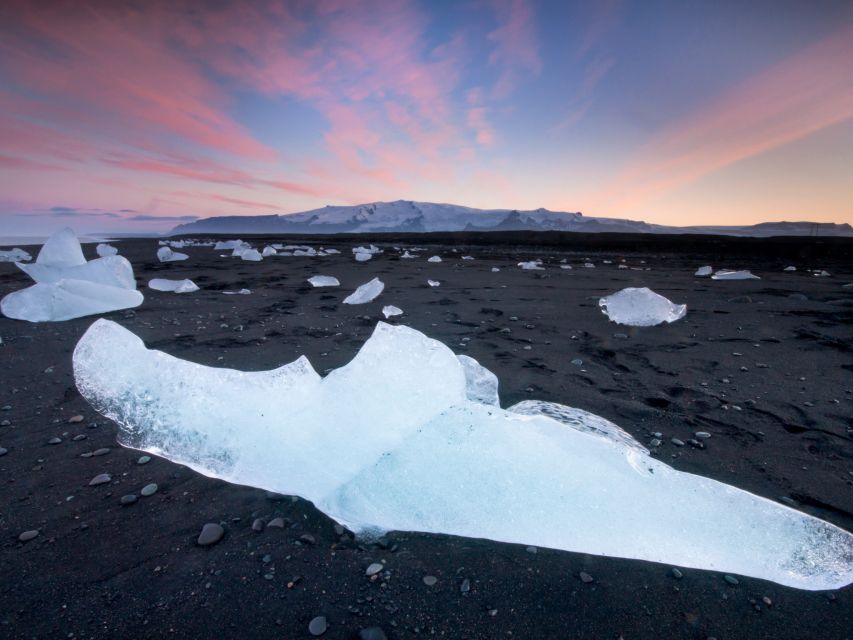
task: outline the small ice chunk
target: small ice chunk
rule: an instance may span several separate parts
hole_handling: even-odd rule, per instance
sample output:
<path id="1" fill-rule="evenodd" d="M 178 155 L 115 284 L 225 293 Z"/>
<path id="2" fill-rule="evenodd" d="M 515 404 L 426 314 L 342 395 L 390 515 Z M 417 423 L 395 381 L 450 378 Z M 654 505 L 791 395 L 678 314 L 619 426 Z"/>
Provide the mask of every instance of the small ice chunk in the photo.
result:
<path id="1" fill-rule="evenodd" d="M 462 256 L 462 260 L 466 260 L 471 261 L 469 260 L 474 260 L 474 257 L 472 256 Z"/>
<path id="2" fill-rule="evenodd" d="M 180 293 L 186 293 L 198 291 L 199 287 L 190 279 L 184 279 L 180 280 L 156 278 L 149 280 L 148 287 L 158 291 Z"/>
<path id="3" fill-rule="evenodd" d="M 214 246 L 214 251 L 232 250 L 245 244 L 241 239 L 235 239 L 237 240 L 222 241 L 218 241 Z"/>
<path id="4" fill-rule="evenodd" d="M 417 257 L 409 252 L 407 249 L 400 257 L 402 259 L 413 259 Z"/>
<path id="5" fill-rule="evenodd" d="M 562 269 L 567 270 L 571 270 L 574 268 L 570 265 L 566 264 L 561 264 L 560 267 Z M 625 265 L 620 265 L 620 267 L 625 267 L 626 269 Z"/>
<path id="6" fill-rule="evenodd" d="M 436 287 L 440 286 L 441 283 L 439 281 L 431 280 L 427 280 L 428 286 L 432 287 Z"/>
<path id="7" fill-rule="evenodd" d="M 427 261 L 431 263 L 441 263 L 442 261 L 441 257 L 436 255 L 435 256 L 431 256 Z"/>
<path id="8" fill-rule="evenodd" d="M 481 404 L 499 406 L 498 379 L 495 374 L 483 366 L 475 359 L 466 355 L 457 355 L 457 359 L 462 364 L 465 375 L 466 389 L 466 397 L 471 401 Z"/>
<path id="9" fill-rule="evenodd" d="M 761 279 L 747 270 L 739 270 L 735 271 L 731 270 L 719 270 L 710 277 L 715 280 L 736 280 Z"/>
<path id="10" fill-rule="evenodd" d="M 533 261 L 519 262 L 518 265 L 521 268 L 525 270 L 544 270 L 544 267 L 542 265 L 542 260 L 535 260 Z"/>
<path id="11" fill-rule="evenodd" d="M 261 257 L 267 257 L 277 255 L 277 251 L 274 247 L 270 246 L 266 246 L 263 250 L 261 255 L 263 256 Z"/>
<path id="12" fill-rule="evenodd" d="M 308 282 L 314 287 L 325 287 L 338 286 L 341 284 L 337 278 L 330 276 L 317 275 L 307 279 Z"/>
<path id="13" fill-rule="evenodd" d="M 632 326 L 654 326 L 665 322 L 670 323 L 683 318 L 686 313 L 686 305 L 678 305 L 647 288 L 626 288 L 614 294 L 600 299 L 599 304 L 603 312 L 610 320 L 620 324 Z"/>
<path id="14" fill-rule="evenodd" d="M 343 304 L 363 304 L 372 301 L 381 294 L 384 289 L 384 283 L 376 277 L 370 281 L 358 287 L 353 293 L 343 300 Z"/>
<path id="15" fill-rule="evenodd" d="M 591 262 L 585 262 L 583 265 L 584 268 L 595 268 L 595 264 Z"/>
<path id="16" fill-rule="evenodd" d="M 382 312 L 386 319 L 395 316 L 402 315 L 403 311 L 399 307 L 392 305 L 388 305 L 383 307 Z"/>
<path id="17" fill-rule="evenodd" d="M 243 288 L 237 291 L 222 291 L 223 294 L 228 295 L 247 295 L 251 294 L 251 290 L 249 289 Z"/>
<path id="18" fill-rule="evenodd" d="M 703 266 L 698 268 L 694 274 L 694 276 L 700 277 L 704 277 L 711 276 L 713 272 L 713 266 Z"/>
<path id="19" fill-rule="evenodd" d="M 14 262 L 29 261 L 33 258 L 30 254 L 22 249 L 16 247 L 10 250 L 0 250 L 0 262 Z"/>
<path id="20" fill-rule="evenodd" d="M 250 261 L 257 262 L 262 261 L 263 258 L 260 252 L 255 249 L 248 249 L 240 252 L 240 258 L 244 261 Z"/>
<path id="21" fill-rule="evenodd" d="M 189 255 L 182 253 L 173 251 L 170 247 L 164 246 L 157 250 L 157 256 L 160 262 L 182 261 L 188 259 Z"/>
<path id="22" fill-rule="evenodd" d="M 491 272 L 495 273 L 500 272 L 500 268 L 496 267 L 492 267 L 491 270 Z"/>
<path id="23" fill-rule="evenodd" d="M 370 260 L 373 256 L 373 254 L 366 252 L 356 252 L 354 255 L 355 260 L 358 262 L 365 262 Z"/>
<path id="24" fill-rule="evenodd" d="M 362 253 L 367 253 L 372 255 L 382 253 L 382 250 L 378 247 L 372 244 L 368 246 L 370 247 L 359 246 L 352 249 L 353 254 Z"/>
<path id="25" fill-rule="evenodd" d="M 327 255 L 333 255 L 340 254 L 340 251 L 336 249 L 330 248 L 324 250 L 326 254 Z"/>
<path id="26" fill-rule="evenodd" d="M 786 272 L 794 272 L 797 270 L 795 266 L 788 266 L 784 268 L 785 273 Z"/>
<path id="27" fill-rule="evenodd" d="M 114 246 L 107 244 L 101 243 L 96 246 L 96 252 L 99 257 L 106 257 L 116 255 L 118 252 L 117 248 L 113 247 Z"/>
<path id="28" fill-rule="evenodd" d="M 831 273 L 825 270 L 815 270 L 813 274 L 816 277 L 830 277 Z"/>

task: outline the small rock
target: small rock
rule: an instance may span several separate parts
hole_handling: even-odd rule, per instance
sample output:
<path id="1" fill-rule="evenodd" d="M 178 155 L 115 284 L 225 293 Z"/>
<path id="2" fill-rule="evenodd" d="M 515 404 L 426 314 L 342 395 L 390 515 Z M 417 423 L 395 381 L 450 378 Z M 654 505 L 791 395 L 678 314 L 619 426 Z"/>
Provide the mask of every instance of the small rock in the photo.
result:
<path id="1" fill-rule="evenodd" d="M 312 636 L 320 636 L 324 634 L 327 629 L 327 621 L 325 616 L 317 616 L 310 621 L 308 629 Z"/>
<path id="2" fill-rule="evenodd" d="M 527 548 L 526 546 L 526 551 L 531 554 L 537 554 L 538 552 L 538 548 L 534 546 L 528 546 Z"/>
<path id="3" fill-rule="evenodd" d="M 100 448 L 92 452 L 92 456 L 102 456 L 110 453 L 110 448 Z"/>
<path id="4" fill-rule="evenodd" d="M 571 364 L 575 365 L 576 366 L 582 366 L 583 364 L 583 360 L 578 358 L 579 359 L 575 359 L 571 360 Z"/>
<path id="5" fill-rule="evenodd" d="M 73 423 L 71 424 L 83 422 L 84 418 L 83 416 L 78 414 L 78 415 L 73 416 L 68 419 L 68 423 Z"/>
<path id="6" fill-rule="evenodd" d="M 148 463 L 151 459 L 151 457 L 146 455 L 144 455 L 139 458 L 138 457 L 137 464 L 139 465 L 143 465 Z"/>
<path id="7" fill-rule="evenodd" d="M 683 578 L 683 573 L 677 568 L 673 567 L 670 571 L 670 575 L 674 578 L 679 580 Z"/>
<path id="8" fill-rule="evenodd" d="M 18 537 L 19 542 L 27 542 L 35 538 L 39 535 L 39 530 L 29 530 L 22 532 Z"/>
<path id="9" fill-rule="evenodd" d="M 587 573 L 583 571 L 579 573 L 579 576 L 582 581 L 583 582 L 587 584 L 591 583 L 595 580 L 592 576 Z"/>
<path id="10" fill-rule="evenodd" d="M 280 517 L 276 517 L 267 524 L 267 528 L 278 528 L 283 529 L 285 526 L 284 518 Z"/>
<path id="11" fill-rule="evenodd" d="M 724 580 L 729 584 L 735 586 L 739 584 L 739 580 L 733 576 L 727 574 L 725 575 L 724 576 Z"/>
<path id="12" fill-rule="evenodd" d="M 253 521 L 252 526 L 252 530 L 258 532 L 262 531 L 264 529 L 265 525 L 264 521 L 260 518 L 257 518 Z"/>
<path id="13" fill-rule="evenodd" d="M 423 581 L 426 586 L 433 586 L 438 582 L 437 577 L 436 577 L 432 575 L 428 575 L 423 577 Z"/>
<path id="14" fill-rule="evenodd" d="M 699 431 L 694 434 L 696 438 L 701 439 L 707 439 L 711 437 L 711 435 L 709 432 Z"/>
<path id="15" fill-rule="evenodd" d="M 671 443 L 676 446 L 680 447 L 684 446 L 685 443 L 681 440 L 677 438 L 671 438 Z"/>
<path id="16" fill-rule="evenodd" d="M 89 486 L 96 486 L 104 484 L 111 482 L 111 478 L 110 474 L 103 473 L 96 476 L 89 482 Z"/>
<path id="17" fill-rule="evenodd" d="M 158 485 L 154 483 L 151 483 L 144 486 L 140 492 L 143 497 L 149 497 L 155 494 L 158 490 Z"/>
<path id="18" fill-rule="evenodd" d="M 613 338 L 618 339 L 624 340 L 628 339 L 628 334 L 618 332 L 613 334 Z"/>
<path id="19" fill-rule="evenodd" d="M 7 454 L 9 450 L 3 447 L 0 447 L 0 456 L 3 456 Z"/>
<path id="20" fill-rule="evenodd" d="M 653 438 L 650 442 L 650 446 L 654 447 L 658 447 L 661 446 L 662 442 L 661 440 L 657 438 Z"/>
<path id="21" fill-rule="evenodd" d="M 359 640 L 387 640 L 387 637 L 383 630 L 379 627 L 375 626 L 362 629 L 359 633 Z"/>
<path id="22" fill-rule="evenodd" d="M 138 501 L 138 497 L 134 494 L 129 494 L 121 497 L 120 504 L 124 506 L 132 505 Z"/>
<path id="23" fill-rule="evenodd" d="M 71 439 L 76 442 L 78 441 L 86 440 L 88 436 L 85 434 L 78 434 Z"/>
<path id="24" fill-rule="evenodd" d="M 316 540 L 314 536 L 311 534 L 307 534 L 307 533 L 300 536 L 299 540 L 304 543 L 312 545 L 316 544 Z"/>
<path id="25" fill-rule="evenodd" d="M 62 439 L 58 437 L 55 437 L 48 440 L 47 444 L 52 445 L 57 445 L 61 443 Z"/>
<path id="26" fill-rule="evenodd" d="M 464 579 L 460 586 L 460 592 L 464 594 L 468 593 L 470 590 L 470 581 L 468 578 Z"/>
<path id="27" fill-rule="evenodd" d="M 216 523 L 206 523 L 203 527 L 201 532 L 197 540 L 197 544 L 201 546 L 208 546 L 218 543 L 223 537 L 225 532 L 222 526 Z"/>
<path id="28" fill-rule="evenodd" d="M 367 568 L 365 572 L 367 576 L 371 576 L 375 575 L 380 572 L 385 568 L 383 564 L 379 563 L 371 563 Z"/>

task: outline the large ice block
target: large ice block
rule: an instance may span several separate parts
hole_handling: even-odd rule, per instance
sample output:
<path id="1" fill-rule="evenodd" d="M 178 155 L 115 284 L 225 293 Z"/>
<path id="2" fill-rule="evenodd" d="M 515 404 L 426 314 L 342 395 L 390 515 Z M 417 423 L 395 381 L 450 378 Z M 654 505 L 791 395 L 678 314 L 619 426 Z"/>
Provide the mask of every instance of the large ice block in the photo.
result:
<path id="1" fill-rule="evenodd" d="M 686 305 L 678 305 L 649 289 L 645 288 L 627 288 L 609 296 L 599 299 L 599 305 L 603 312 L 610 320 L 620 324 L 631 326 L 654 326 L 665 322 L 670 323 L 683 318 L 686 313 Z"/>
<path id="2" fill-rule="evenodd" d="M 523 402 L 505 411 L 494 403 L 489 384 L 480 385 L 448 347 L 410 328 L 381 323 L 351 362 L 321 378 L 304 358 L 267 372 L 249 372 L 207 367 L 147 349 L 139 338 L 115 323 L 98 319 L 80 340 L 73 354 L 74 379 L 81 393 L 100 413 L 118 422 L 120 443 L 163 456 L 205 474 L 282 493 L 300 495 L 355 531 L 405 530 L 453 534 L 742 574 L 810 590 L 840 588 L 853 581 L 853 536 L 832 524 L 709 478 L 678 471 L 653 458 L 625 432 L 601 417 L 554 403 Z"/>
<path id="3" fill-rule="evenodd" d="M 350 295 L 343 300 L 343 304 L 363 304 L 372 301 L 381 294 L 384 289 L 384 283 L 379 278 L 375 278 L 370 281 L 360 286 Z M 370 254 L 361 254 L 365 256 Z"/>

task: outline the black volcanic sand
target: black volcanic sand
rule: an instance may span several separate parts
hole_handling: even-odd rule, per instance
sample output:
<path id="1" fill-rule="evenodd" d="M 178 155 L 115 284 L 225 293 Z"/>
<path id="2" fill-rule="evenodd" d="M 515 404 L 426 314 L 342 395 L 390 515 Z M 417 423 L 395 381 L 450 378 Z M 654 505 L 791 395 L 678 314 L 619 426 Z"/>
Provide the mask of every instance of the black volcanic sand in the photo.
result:
<path id="1" fill-rule="evenodd" d="M 850 241 L 768 240 L 520 233 L 314 238 L 307 241 L 341 249 L 339 257 L 271 257 L 258 264 L 222 257 L 210 248 L 189 248 L 187 262 L 159 264 L 154 240 L 130 240 L 116 244 L 132 263 L 146 300 L 140 308 L 105 315 L 142 337 L 148 346 L 206 365 L 266 370 L 306 354 L 320 373 L 347 363 L 369 336 L 385 304 L 396 304 L 406 312 L 391 322 L 407 324 L 475 358 L 499 376 L 503 407 L 530 398 L 560 402 L 605 416 L 647 445 L 657 430 L 665 435 L 655 455 L 675 468 L 720 480 L 853 530 L 853 357 L 853 287 L 853 245 Z M 667 565 L 452 537 L 395 531 L 374 543 L 336 534 L 333 522 L 305 501 L 211 479 L 158 457 L 142 467 L 135 462 L 142 453 L 116 445 L 116 426 L 93 411 L 74 388 L 71 351 L 94 317 L 39 325 L 0 318 L 0 421 L 2 483 L 0 498 L 0 638 L 304 638 L 315 615 L 328 618 L 327 638 L 356 638 L 360 629 L 378 624 L 390 638 L 812 638 L 835 639 L 853 637 L 853 588 L 810 593 L 739 575 L 734 586 L 718 573 L 688 569 L 676 580 Z M 686 318 L 670 326 L 636 329 L 611 324 L 598 308 L 598 298 L 627 286 L 646 286 L 689 307 Z M 752 269 L 762 280 L 717 282 L 691 275 L 701 265 Z M 345 295 L 377 275 L 387 284 L 384 294 L 365 306 L 342 305 Z M 203 290 L 181 295 L 151 291 L 144 285 L 151 277 L 192 278 Z M 13 264 L 0 264 L 0 296 L 31 283 Z M 207 522 L 223 523 L 226 536 L 213 547 L 197 547 L 198 533 Z M 387 250 L 366 264 L 354 262 L 350 248 L 374 240 Z M 670 443 L 701 430 L 713 434 L 704 450 Z M 154 481 L 160 491 L 127 507 L 119 499 Z M 342 287 L 313 289 L 304 280 L 314 274 L 338 276 Z M 391 246 L 427 246 L 418 260 L 399 260 Z M 253 520 L 283 517 L 285 528 L 253 532 Z M 364 569 L 383 560 L 391 577 L 370 580 Z M 546 271 L 522 271 L 517 261 L 543 258 Z M 109 472 L 113 483 L 90 488 L 90 479 Z M 253 238 L 256 247 L 270 241 L 302 243 L 306 239 Z M 251 296 L 225 296 L 220 291 L 251 288 Z M 832 277 L 812 277 L 805 268 L 826 268 Z M 22 544 L 19 533 L 37 528 L 37 538 Z M 632 536 L 631 521 L 612 523 Z M 440 265 L 425 262 L 433 253 L 444 257 Z M 80 456 L 107 447 L 107 455 Z M 575 269 L 557 268 L 563 258 Z M 616 268 L 621 261 L 640 270 Z M 588 257 L 597 267 L 581 268 Z"/>

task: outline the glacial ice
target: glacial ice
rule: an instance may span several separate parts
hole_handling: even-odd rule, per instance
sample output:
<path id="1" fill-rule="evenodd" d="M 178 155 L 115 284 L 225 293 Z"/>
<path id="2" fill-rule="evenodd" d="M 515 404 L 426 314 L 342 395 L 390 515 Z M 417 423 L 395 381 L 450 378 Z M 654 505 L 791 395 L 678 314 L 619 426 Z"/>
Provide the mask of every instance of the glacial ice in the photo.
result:
<path id="1" fill-rule="evenodd" d="M 235 239 L 237 240 L 219 241 L 214 245 L 214 250 L 218 251 L 227 250 L 232 250 L 245 244 L 241 239 Z"/>
<path id="2" fill-rule="evenodd" d="M 706 277 L 712 275 L 713 271 L 713 266 L 701 266 L 694 274 L 694 276 L 701 277 Z"/>
<path id="3" fill-rule="evenodd" d="M 249 289 L 243 288 L 237 291 L 222 291 L 223 294 L 228 295 L 247 295 L 251 294 L 251 290 Z"/>
<path id="4" fill-rule="evenodd" d="M 355 260 L 359 262 L 364 262 L 368 261 L 372 258 L 372 254 L 367 252 L 356 252 L 354 255 Z"/>
<path id="5" fill-rule="evenodd" d="M 611 321 L 628 326 L 654 326 L 665 322 L 670 323 L 683 318 L 686 313 L 686 305 L 678 305 L 649 289 L 645 288 L 627 288 L 609 296 L 604 297 L 599 300 L 599 305 L 604 313 Z"/>
<path id="6" fill-rule="evenodd" d="M 37 283 L 27 288 L 10 293 L 0 301 L 0 309 L 7 317 L 34 322 L 59 321 L 138 306 L 143 300 L 142 294 L 136 290 L 136 284 L 131 264 L 123 257 L 117 255 L 104 257 L 87 262 L 83 256 L 79 241 L 72 230 L 64 229 L 52 235 L 42 247 L 34 263 L 16 262 L 16 266 L 29 275 Z"/>
<path id="7" fill-rule="evenodd" d="M 784 268 L 783 271 L 788 272 L 794 272 L 797 270 L 796 267 L 791 265 Z"/>
<path id="8" fill-rule="evenodd" d="M 309 499 L 321 510 L 356 532 L 398 530 L 441 533 L 636 559 L 751 576 L 810 591 L 839 588 L 853 582 L 853 536 L 832 524 L 718 481 L 676 470 L 652 457 L 625 432 L 598 416 L 560 405 L 527 401 L 503 411 L 489 384 L 471 380 L 472 367 L 442 344 L 408 327 L 381 323 L 351 362 L 321 378 L 304 357 L 269 372 L 247 372 L 203 366 L 145 348 L 140 339 L 116 323 L 98 319 L 74 348 L 73 365 L 77 388 L 97 411 L 119 423 L 119 443 L 162 456 L 213 477 Z"/>
<path id="9" fill-rule="evenodd" d="M 407 250 L 399 257 L 402 259 L 412 259 L 417 258 L 417 256 L 412 254 Z"/>
<path id="10" fill-rule="evenodd" d="M 466 396 L 468 400 L 486 405 L 493 405 L 499 408 L 499 396 L 498 391 L 499 381 L 495 374 L 483 366 L 475 359 L 466 355 L 456 355 L 463 368 L 466 382 Z"/>
<path id="11" fill-rule="evenodd" d="M 429 287 L 437 287 L 441 285 L 440 281 L 437 281 L 429 279 L 427 281 Z"/>
<path id="12" fill-rule="evenodd" d="M 22 249 L 16 247 L 10 250 L 0 250 L 0 262 L 14 262 L 29 261 L 33 258 L 29 253 Z"/>
<path id="13" fill-rule="evenodd" d="M 519 267 L 525 270 L 544 270 L 541 260 L 536 260 L 532 261 L 519 262 L 518 265 Z"/>
<path id="14" fill-rule="evenodd" d="M 158 291 L 180 293 L 186 293 L 198 291 L 199 287 L 190 279 L 185 279 L 179 280 L 155 278 L 148 281 L 148 287 Z"/>
<path id="15" fill-rule="evenodd" d="M 250 261 L 257 262 L 262 261 L 262 254 L 255 249 L 251 248 L 243 250 L 239 253 L 239 257 L 244 261 Z"/>
<path id="16" fill-rule="evenodd" d="M 330 276 L 317 275 L 307 279 L 308 282 L 314 287 L 322 287 L 339 286 L 340 284 L 337 278 Z"/>
<path id="17" fill-rule="evenodd" d="M 99 257 L 106 257 L 110 256 L 117 255 L 118 249 L 108 244 L 101 243 L 96 246 L 96 252 Z"/>
<path id="18" fill-rule="evenodd" d="M 262 257 L 267 257 L 277 255 L 277 250 L 271 246 L 266 246 L 261 253 Z"/>
<path id="19" fill-rule="evenodd" d="M 431 263 L 441 263 L 442 261 L 441 257 L 436 255 L 435 256 L 431 256 L 427 261 Z"/>
<path id="20" fill-rule="evenodd" d="M 384 289 L 384 283 L 379 278 L 375 278 L 370 281 L 360 286 L 351 294 L 343 300 L 343 304 L 363 304 L 372 301 L 381 294 Z"/>
<path id="21" fill-rule="evenodd" d="M 747 270 L 740 270 L 736 271 L 728 270 L 719 270 L 710 277 L 715 280 L 736 280 L 761 279 Z"/>
<path id="22" fill-rule="evenodd" d="M 402 315 L 403 311 L 399 307 L 392 305 L 387 305 L 383 307 L 382 312 L 386 319 L 395 316 Z"/>
<path id="23" fill-rule="evenodd" d="M 165 262 L 182 261 L 188 259 L 189 255 L 178 252 L 174 252 L 169 246 L 164 246 L 157 250 L 157 256 L 160 262 Z"/>

